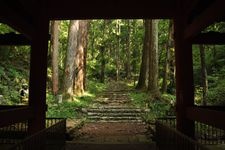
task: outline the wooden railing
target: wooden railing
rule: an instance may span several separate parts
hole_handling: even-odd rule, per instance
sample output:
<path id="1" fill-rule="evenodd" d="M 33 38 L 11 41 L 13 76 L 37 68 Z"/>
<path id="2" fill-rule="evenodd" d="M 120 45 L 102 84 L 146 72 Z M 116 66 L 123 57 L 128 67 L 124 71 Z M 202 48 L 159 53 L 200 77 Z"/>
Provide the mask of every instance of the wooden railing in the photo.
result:
<path id="1" fill-rule="evenodd" d="M 0 144 L 9 145 L 10 145 L 18 143 L 21 143 L 16 146 L 16 150 L 20 150 L 21 148 L 19 147 L 22 147 L 26 149 L 28 149 L 29 145 L 33 143 L 33 144 L 41 142 L 37 145 L 40 145 L 42 140 L 44 139 L 47 143 L 43 143 L 49 147 L 55 147 L 53 146 L 61 147 L 58 145 L 63 145 L 63 142 L 65 142 L 66 124 L 66 119 L 60 118 L 46 118 L 46 129 L 45 129 L 39 133 L 36 134 L 29 137 L 28 136 L 28 122 L 26 121 L 0 128 Z M 39 148 L 41 147 L 38 147 L 34 146 L 34 147 Z"/>
<path id="2" fill-rule="evenodd" d="M 9 149 L 10 150 L 45 150 L 43 149 L 50 150 L 62 150 L 65 145 L 65 141 L 66 123 L 66 119 L 62 119 L 53 125 L 48 127 L 33 135 L 26 138 Z"/>
<path id="3" fill-rule="evenodd" d="M 170 127 L 159 121 L 156 121 L 156 137 L 157 148 L 160 150 L 209 150 L 201 144 L 196 141 L 195 141 L 183 134 L 177 131 L 175 128 L 171 127 Z"/>
<path id="4" fill-rule="evenodd" d="M 206 145 L 210 145 L 225 144 L 225 131 L 221 129 L 214 127 L 210 125 L 206 125 L 206 124 L 195 121 L 195 139 L 199 142 Z M 170 117 L 158 118 L 157 121 L 161 123 L 170 126 L 168 127 L 176 128 L 176 117 L 174 116 L 168 116 Z"/>

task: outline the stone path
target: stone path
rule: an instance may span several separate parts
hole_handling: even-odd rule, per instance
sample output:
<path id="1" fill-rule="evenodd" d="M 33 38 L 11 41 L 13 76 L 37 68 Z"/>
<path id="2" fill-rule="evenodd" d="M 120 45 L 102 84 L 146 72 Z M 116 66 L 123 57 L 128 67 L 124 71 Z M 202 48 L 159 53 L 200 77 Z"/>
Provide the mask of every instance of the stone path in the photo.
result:
<path id="1" fill-rule="evenodd" d="M 101 94 L 95 101 L 92 107 L 82 110 L 87 114 L 88 118 L 88 122 L 78 131 L 78 136 L 71 141 L 67 142 L 66 150 L 70 150 L 74 149 L 79 150 L 79 149 L 96 150 L 105 149 L 103 150 L 113 149 L 134 150 L 138 149 L 147 150 L 155 149 L 155 144 L 150 137 L 150 133 L 147 128 L 146 124 L 142 120 L 142 115 L 149 110 L 134 107 L 131 103 L 130 99 L 128 95 L 128 90 L 127 86 L 123 83 L 115 83 L 110 84 L 106 91 Z"/>

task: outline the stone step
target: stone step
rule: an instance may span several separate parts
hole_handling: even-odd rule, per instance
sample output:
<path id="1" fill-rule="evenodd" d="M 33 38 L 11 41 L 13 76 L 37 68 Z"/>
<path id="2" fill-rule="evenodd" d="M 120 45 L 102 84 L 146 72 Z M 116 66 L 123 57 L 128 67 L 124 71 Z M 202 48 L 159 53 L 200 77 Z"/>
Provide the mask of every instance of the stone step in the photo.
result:
<path id="1" fill-rule="evenodd" d="M 113 93 L 111 94 L 118 93 L 127 93 L 131 91 L 127 90 L 113 90 L 111 87 L 111 89 L 107 91 L 107 90 L 102 92 L 103 94 L 106 93 Z"/>
<path id="2" fill-rule="evenodd" d="M 123 113 L 114 113 L 108 112 L 110 113 L 104 113 L 92 112 L 88 112 L 87 115 L 90 116 L 110 116 L 114 117 L 114 116 L 118 117 L 127 116 L 135 117 L 143 115 L 143 113 L 139 113 L 141 112 L 137 113 L 131 113 L 127 112 Z"/>
<path id="3" fill-rule="evenodd" d="M 128 96 L 129 94 L 130 93 L 118 92 L 105 92 L 100 94 L 101 95 L 110 95 L 108 96 L 115 95 L 119 95 Z"/>
<path id="4" fill-rule="evenodd" d="M 93 107 L 91 108 L 100 109 L 142 109 L 142 108 L 130 106 L 114 105 L 104 105 L 106 106 L 102 105 L 97 107 Z"/>
<path id="5" fill-rule="evenodd" d="M 106 97 L 108 98 L 99 98 L 93 101 L 123 101 L 130 102 L 131 100 L 130 99 L 120 98 L 110 98 Z"/>
<path id="6" fill-rule="evenodd" d="M 101 98 L 114 98 L 123 99 L 121 98 L 126 99 L 131 99 L 127 96 L 125 95 L 102 95 L 98 97 Z"/>
<path id="7" fill-rule="evenodd" d="M 85 122 L 90 122 L 90 123 L 94 122 L 107 123 L 133 123 L 144 124 L 146 123 L 142 121 L 144 120 L 88 120 Z"/>
<path id="8" fill-rule="evenodd" d="M 149 112 L 149 110 L 147 109 L 142 109 L 132 108 L 134 109 L 128 108 L 91 108 L 84 110 L 83 108 L 84 113 L 85 111 L 87 112 L 91 112 L 106 113 L 110 112 L 117 113 L 122 112 L 126 113 L 124 112 L 131 113 L 140 113 Z"/>
<path id="9" fill-rule="evenodd" d="M 89 109 L 123 109 L 138 110 L 142 110 L 146 112 L 149 112 L 151 110 L 147 108 L 135 107 L 131 105 L 98 105 L 100 106 L 97 105 L 92 107 L 86 108 Z"/>
<path id="10" fill-rule="evenodd" d="M 121 116 L 123 117 L 119 116 L 121 117 L 113 116 L 89 116 L 86 118 L 93 120 L 142 120 L 142 118 L 140 117 L 138 117 L 134 116 L 136 117 L 130 116 Z"/>

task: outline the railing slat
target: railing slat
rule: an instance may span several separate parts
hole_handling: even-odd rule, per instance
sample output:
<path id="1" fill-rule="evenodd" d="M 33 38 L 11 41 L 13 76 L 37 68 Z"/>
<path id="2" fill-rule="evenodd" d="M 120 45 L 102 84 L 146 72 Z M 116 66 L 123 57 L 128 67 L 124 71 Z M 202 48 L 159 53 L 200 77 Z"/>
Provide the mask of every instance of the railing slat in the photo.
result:
<path id="1" fill-rule="evenodd" d="M 33 149 L 42 150 L 43 148 L 42 146 L 46 145 L 49 147 L 56 145 L 53 149 L 62 148 L 63 145 L 64 147 L 65 141 L 66 123 L 66 119 L 62 118 L 46 118 L 46 129 L 42 130 L 34 135 L 28 137 L 27 130 L 28 123 L 26 121 L 18 123 L 1 128 L 0 129 L 0 144 L 17 144 L 12 147 L 12 149 L 17 150 L 28 150 Z M 36 145 L 41 145 L 41 147 L 40 147 Z"/>
<path id="2" fill-rule="evenodd" d="M 225 131 L 221 129 L 219 129 L 210 125 L 206 125 L 206 124 L 195 121 L 195 137 L 197 141 L 205 145 L 214 145 L 221 144 L 225 143 Z M 156 120 L 160 122 L 161 123 L 168 125 L 173 128 L 176 128 L 176 117 L 174 116 L 168 116 L 170 117 L 157 118 Z"/>
<path id="3" fill-rule="evenodd" d="M 183 134 L 179 132 L 175 129 L 166 125 L 165 125 L 159 121 L 156 121 L 156 139 L 157 145 L 159 149 L 159 150 L 163 150 L 167 149 L 172 150 L 193 150 L 197 149 L 202 150 L 208 150 L 208 149 L 199 143 L 190 138 Z"/>

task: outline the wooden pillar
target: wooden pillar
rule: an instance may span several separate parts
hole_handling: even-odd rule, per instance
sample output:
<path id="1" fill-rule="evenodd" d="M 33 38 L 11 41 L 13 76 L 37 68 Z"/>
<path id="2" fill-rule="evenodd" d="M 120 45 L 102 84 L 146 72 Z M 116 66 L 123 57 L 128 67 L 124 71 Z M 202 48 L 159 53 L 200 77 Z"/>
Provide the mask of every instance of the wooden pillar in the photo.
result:
<path id="1" fill-rule="evenodd" d="M 48 41 L 49 23 L 48 19 L 46 16 L 44 7 L 37 7 L 38 9 L 36 14 L 35 15 L 35 21 L 34 19 L 35 27 L 35 32 L 33 36 L 32 37 L 31 47 L 30 64 L 30 70 L 29 91 L 29 105 L 32 109 L 34 112 L 34 119 L 28 121 L 28 130 L 29 134 L 32 134 L 41 130 L 45 128 L 46 105 L 46 88 L 47 66 L 47 61 L 48 45 Z M 45 6 L 40 2 L 39 4 L 43 6 Z"/>
<path id="2" fill-rule="evenodd" d="M 194 138 L 194 134 L 195 130 L 194 125 L 194 121 L 192 121 L 188 119 L 186 114 L 187 108 L 193 106 L 194 104 L 194 89 L 193 74 L 193 70 L 192 49 L 192 45 L 188 40 L 184 39 L 185 21 L 185 16 L 183 12 L 184 8 L 182 4 L 182 0 L 180 0 L 178 6 L 177 5 L 178 12 L 176 13 L 177 15 L 174 19 L 174 31 L 175 47 L 175 51 L 176 73 L 176 103 L 177 129 L 183 133 L 189 136 Z"/>

